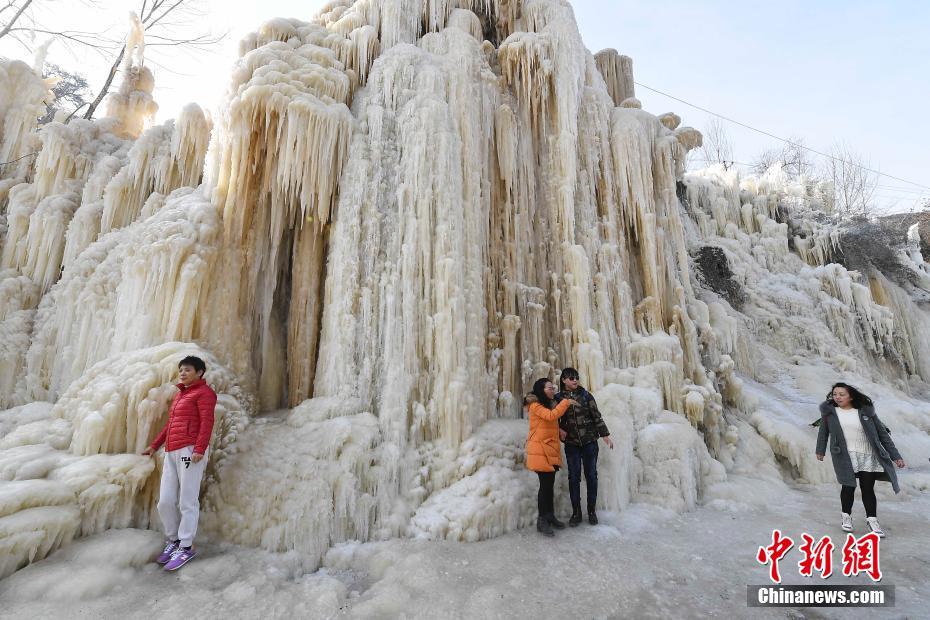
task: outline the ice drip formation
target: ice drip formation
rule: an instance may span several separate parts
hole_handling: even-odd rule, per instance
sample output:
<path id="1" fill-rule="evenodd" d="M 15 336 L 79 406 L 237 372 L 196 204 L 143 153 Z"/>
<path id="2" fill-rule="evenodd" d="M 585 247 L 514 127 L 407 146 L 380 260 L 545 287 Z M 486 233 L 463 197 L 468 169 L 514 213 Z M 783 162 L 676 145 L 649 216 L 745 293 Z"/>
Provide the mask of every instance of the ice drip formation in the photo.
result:
<path id="1" fill-rule="evenodd" d="M 82 536 L 120 527 L 159 527 L 154 507 L 160 461 L 139 455 L 166 417 L 178 360 L 189 353 L 204 356 L 219 402 L 201 524 L 211 538 L 292 553 L 311 571 L 338 542 L 406 536 L 474 541 L 526 526 L 535 518 L 534 478 L 523 467 L 522 395 L 535 379 L 573 365 L 596 396 L 618 446 L 602 453 L 600 505 L 607 511 L 646 501 L 683 511 L 728 493 L 728 476 L 748 472 L 809 482 L 832 481 L 832 470 L 814 459 L 812 434 L 775 416 L 743 386 L 771 379 L 778 360 L 813 359 L 910 395 L 930 378 L 927 314 L 915 301 L 930 281 L 919 253 L 901 253 L 899 267 L 914 275 L 910 289 L 880 271 L 849 271 L 836 261 L 842 237 L 825 188 L 772 171 L 760 179 L 717 169 L 685 174 L 685 156 L 702 138 L 672 113 L 653 116 L 636 100 L 631 60 L 608 49 L 593 55 L 584 47 L 569 4 L 558 0 L 334 0 L 309 21 L 273 19 L 241 42 L 226 101 L 213 120 L 193 103 L 165 124 L 144 129 L 156 107 L 140 29 L 131 34 L 119 90 L 111 96 L 105 118 L 35 126 L 51 96 L 49 82 L 21 61 L 0 62 L 0 119 L 0 222 L 0 577 Z M 902 449 L 926 444 L 930 409 L 916 402 L 884 415 Z"/>

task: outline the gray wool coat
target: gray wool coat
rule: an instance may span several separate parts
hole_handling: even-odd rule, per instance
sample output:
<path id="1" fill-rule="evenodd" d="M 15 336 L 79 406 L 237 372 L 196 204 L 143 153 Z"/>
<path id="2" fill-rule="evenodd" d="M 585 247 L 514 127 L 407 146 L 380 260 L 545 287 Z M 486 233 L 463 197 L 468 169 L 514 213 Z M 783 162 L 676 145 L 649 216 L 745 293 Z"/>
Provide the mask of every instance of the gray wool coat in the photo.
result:
<path id="1" fill-rule="evenodd" d="M 825 455 L 828 440 L 831 436 L 830 450 L 837 479 L 840 484 L 846 486 L 856 486 L 856 480 L 843 433 L 833 404 L 826 400 L 820 406 L 821 419 L 816 446 L 816 454 Z M 891 483 L 895 493 L 900 492 L 894 462 L 901 457 L 884 425 L 875 413 L 874 407 L 867 405 L 859 409 L 859 418 L 866 436 L 873 447 L 885 472 L 877 476 L 877 480 L 884 480 Z"/>

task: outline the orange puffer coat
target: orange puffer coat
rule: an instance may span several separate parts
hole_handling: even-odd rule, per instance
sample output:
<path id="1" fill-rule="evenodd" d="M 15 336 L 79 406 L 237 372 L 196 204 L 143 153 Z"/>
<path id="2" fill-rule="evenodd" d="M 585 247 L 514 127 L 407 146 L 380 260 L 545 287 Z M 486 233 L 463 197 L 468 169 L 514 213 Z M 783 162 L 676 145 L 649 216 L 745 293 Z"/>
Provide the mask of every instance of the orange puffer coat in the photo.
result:
<path id="1" fill-rule="evenodd" d="M 526 443 L 526 464 L 528 469 L 537 472 L 555 472 L 555 466 L 561 466 L 561 446 L 559 436 L 558 419 L 571 407 L 568 400 L 561 401 L 554 409 L 550 409 L 539 403 L 535 396 L 530 393 L 524 401 L 528 403 L 529 413 L 529 431 Z"/>

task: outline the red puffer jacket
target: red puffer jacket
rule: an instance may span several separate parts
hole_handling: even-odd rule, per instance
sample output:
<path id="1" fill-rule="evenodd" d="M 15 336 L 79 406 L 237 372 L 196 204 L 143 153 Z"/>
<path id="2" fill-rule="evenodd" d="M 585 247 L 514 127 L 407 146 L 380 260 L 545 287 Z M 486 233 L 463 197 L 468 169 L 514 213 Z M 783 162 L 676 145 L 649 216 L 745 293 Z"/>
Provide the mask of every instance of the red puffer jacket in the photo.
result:
<path id="1" fill-rule="evenodd" d="M 217 399 L 215 392 L 201 378 L 189 387 L 177 383 L 179 390 L 174 399 L 170 408 L 168 421 L 151 445 L 152 451 L 157 450 L 164 442 L 166 451 L 173 451 L 194 444 L 194 453 L 204 454 L 209 443 L 214 423 L 214 410 Z"/>

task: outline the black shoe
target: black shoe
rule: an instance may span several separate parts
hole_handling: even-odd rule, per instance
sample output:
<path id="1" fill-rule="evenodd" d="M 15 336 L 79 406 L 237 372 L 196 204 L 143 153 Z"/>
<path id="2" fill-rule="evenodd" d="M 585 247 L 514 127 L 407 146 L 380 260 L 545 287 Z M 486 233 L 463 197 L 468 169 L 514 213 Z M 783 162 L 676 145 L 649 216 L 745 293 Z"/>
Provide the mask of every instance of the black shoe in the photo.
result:
<path id="1" fill-rule="evenodd" d="M 576 527 L 580 524 L 583 519 L 581 508 L 579 503 L 578 505 L 573 505 L 573 512 L 570 518 L 569 522 L 569 526 Z"/>
<path id="2" fill-rule="evenodd" d="M 565 523 L 558 520 L 552 512 L 547 517 L 549 524 L 556 529 L 565 529 Z"/>
<path id="3" fill-rule="evenodd" d="M 552 527 L 547 518 L 540 516 L 537 520 L 537 530 L 545 536 L 550 537 L 554 537 L 554 532 Z"/>
<path id="4" fill-rule="evenodd" d="M 591 525 L 598 525 L 598 519 L 594 507 L 589 507 L 588 512 L 588 520 Z"/>

